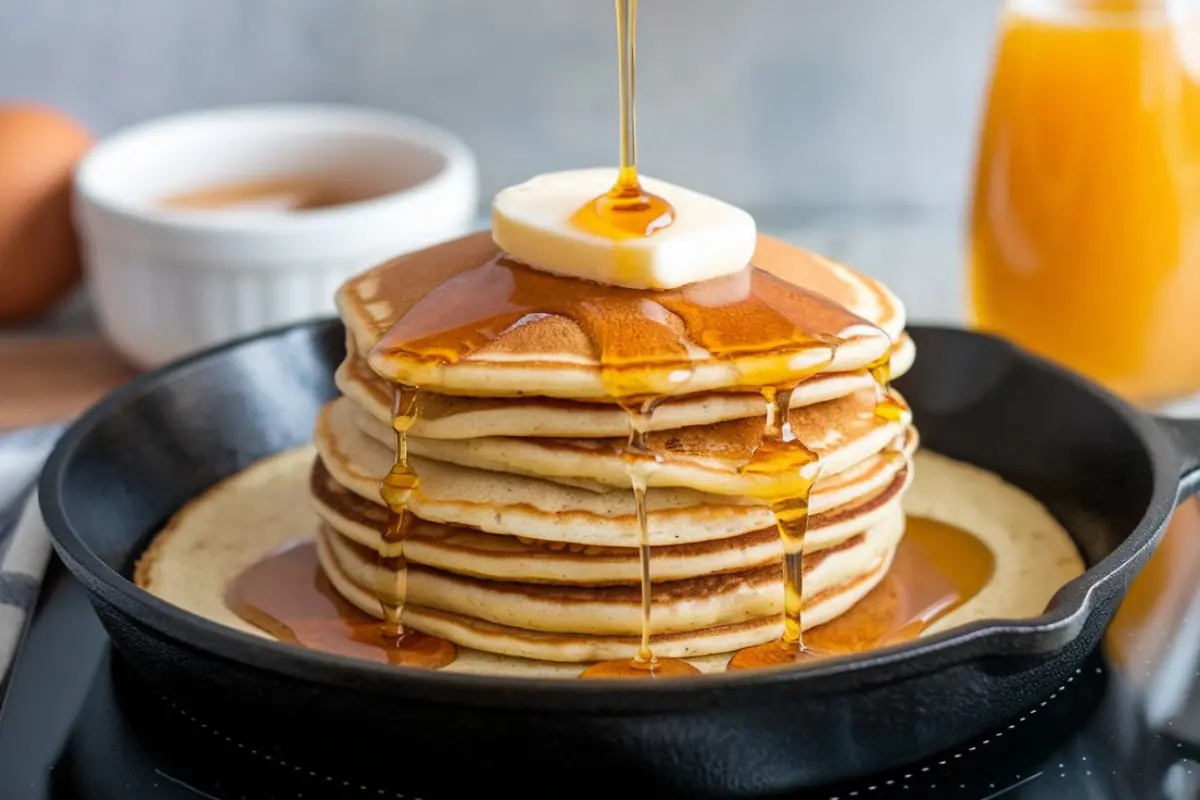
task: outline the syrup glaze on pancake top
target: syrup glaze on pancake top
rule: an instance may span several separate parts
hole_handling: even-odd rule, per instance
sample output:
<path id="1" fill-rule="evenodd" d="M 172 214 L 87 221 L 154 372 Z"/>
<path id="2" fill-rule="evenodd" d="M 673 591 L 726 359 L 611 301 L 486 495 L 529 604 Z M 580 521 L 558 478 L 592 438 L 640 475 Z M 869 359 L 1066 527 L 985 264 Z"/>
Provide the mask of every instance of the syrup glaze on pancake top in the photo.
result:
<path id="1" fill-rule="evenodd" d="M 904 324 L 903 304 L 880 284 L 827 259 L 760 234 L 753 260 L 741 272 L 677 290 L 650 292 L 601 285 L 539 272 L 511 258 L 500 250 L 486 230 L 381 265 L 347 282 L 336 295 L 339 312 L 351 332 L 353 344 L 377 374 L 390 383 L 419 386 L 426 392 L 473 397 L 520 397 L 528 395 L 614 403 L 625 393 L 616 385 L 624 372 L 636 372 L 636 383 L 666 398 L 713 391 L 754 391 L 793 376 L 856 371 L 887 357 Z"/>

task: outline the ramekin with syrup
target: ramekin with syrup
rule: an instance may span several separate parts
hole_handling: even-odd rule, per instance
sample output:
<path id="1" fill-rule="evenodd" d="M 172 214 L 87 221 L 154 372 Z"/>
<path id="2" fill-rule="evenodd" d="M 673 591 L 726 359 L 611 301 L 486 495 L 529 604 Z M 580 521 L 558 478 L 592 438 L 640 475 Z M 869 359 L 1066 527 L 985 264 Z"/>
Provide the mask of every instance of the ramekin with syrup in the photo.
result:
<path id="1" fill-rule="evenodd" d="M 479 214 L 476 158 L 459 136 L 428 123 L 384 112 L 351 107 L 311 105 L 258 105 L 200 111 L 148 122 L 101 141 L 83 160 L 76 171 L 75 214 L 83 243 L 89 291 L 100 326 L 113 345 L 135 364 L 149 368 L 241 335 L 334 313 L 331 299 L 339 283 L 378 261 L 467 233 Z"/>

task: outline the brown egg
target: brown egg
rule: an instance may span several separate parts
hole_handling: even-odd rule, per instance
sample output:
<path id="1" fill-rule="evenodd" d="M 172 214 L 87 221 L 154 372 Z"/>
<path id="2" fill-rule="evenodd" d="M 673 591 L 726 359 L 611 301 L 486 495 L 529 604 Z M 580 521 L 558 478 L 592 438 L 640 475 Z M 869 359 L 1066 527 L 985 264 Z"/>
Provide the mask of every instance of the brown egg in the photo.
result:
<path id="1" fill-rule="evenodd" d="M 80 282 L 82 272 L 79 243 L 71 217 L 71 188 L 73 168 L 92 143 L 92 136 L 76 121 L 58 111 L 29 104 L 0 104 L 0 324 L 20 322 L 48 311 Z"/>

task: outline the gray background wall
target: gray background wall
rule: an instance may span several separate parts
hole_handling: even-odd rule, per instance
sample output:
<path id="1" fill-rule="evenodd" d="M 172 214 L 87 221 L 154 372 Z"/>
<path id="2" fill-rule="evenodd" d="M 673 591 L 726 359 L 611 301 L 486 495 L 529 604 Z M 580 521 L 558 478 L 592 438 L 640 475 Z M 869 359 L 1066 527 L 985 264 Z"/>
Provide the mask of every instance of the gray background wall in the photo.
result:
<path id="1" fill-rule="evenodd" d="M 975 138 L 1001 0 L 641 0 L 639 14 L 639 158 L 644 173 L 697 188 L 749 208 L 762 229 L 844 260 L 886 281 L 904 299 L 913 320 L 956 322 L 963 318 L 962 211 L 969 192 Z M 205 106 L 266 101 L 354 102 L 424 117 L 459 132 L 479 154 L 484 202 L 499 188 L 543 171 L 617 162 L 615 14 L 612 0 L 0 0 L 0 99 L 26 98 L 51 103 L 76 115 L 100 135 L 153 116 Z M 85 305 L 73 303 L 51 324 L 82 327 L 92 324 Z"/>
<path id="2" fill-rule="evenodd" d="M 346 101 L 404 111 L 447 125 L 462 134 L 480 154 L 484 194 L 544 170 L 616 161 L 615 23 L 612 0 L 0 0 L 0 98 L 26 97 L 51 102 L 81 116 L 98 134 L 167 112 L 207 105 L 270 100 Z M 965 198 L 981 93 L 989 66 L 998 0 L 642 0 L 639 16 L 639 148 L 643 170 L 760 209 L 955 209 Z"/>

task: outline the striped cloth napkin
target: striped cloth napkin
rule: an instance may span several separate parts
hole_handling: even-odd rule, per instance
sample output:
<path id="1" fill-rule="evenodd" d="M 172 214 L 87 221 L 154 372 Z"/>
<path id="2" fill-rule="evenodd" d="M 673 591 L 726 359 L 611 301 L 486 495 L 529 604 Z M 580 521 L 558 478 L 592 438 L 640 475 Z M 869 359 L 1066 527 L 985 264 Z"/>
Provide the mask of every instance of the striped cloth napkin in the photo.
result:
<path id="1" fill-rule="evenodd" d="M 32 483 L 38 474 L 41 464 L 61 432 L 61 427 L 55 426 L 0 433 L 0 688 L 4 687 L 30 614 L 35 606 L 43 576 L 51 556 L 52 548 L 41 517 Z"/>

